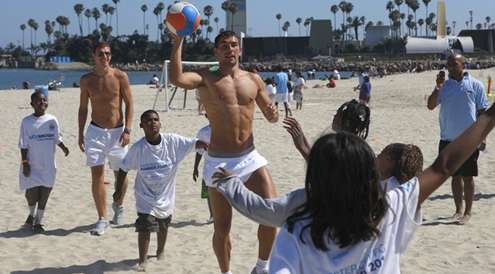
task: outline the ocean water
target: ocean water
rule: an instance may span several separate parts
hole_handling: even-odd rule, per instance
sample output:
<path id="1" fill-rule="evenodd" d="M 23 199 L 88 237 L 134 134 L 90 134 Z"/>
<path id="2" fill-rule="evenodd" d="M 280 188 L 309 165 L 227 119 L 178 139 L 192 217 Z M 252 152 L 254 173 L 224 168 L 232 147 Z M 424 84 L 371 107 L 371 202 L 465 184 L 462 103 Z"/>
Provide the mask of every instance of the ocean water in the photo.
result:
<path id="1" fill-rule="evenodd" d="M 79 81 L 82 75 L 89 71 L 75 70 L 45 70 L 23 69 L 0 69 L 0 90 L 16 88 L 17 89 L 21 89 L 23 81 L 29 81 L 32 88 L 36 85 L 47 85 L 49 81 L 56 80 L 62 82 L 64 87 L 72 87 L 74 83 L 79 84 Z M 144 71 L 131 71 L 127 73 L 131 84 L 146 84 L 151 80 L 154 74 L 160 76 L 162 72 L 158 71 L 142 72 Z M 332 74 L 331 72 L 317 71 L 316 74 L 316 79 L 325 78 Z M 272 77 L 275 73 L 271 72 L 259 72 L 260 76 L 264 79 L 268 77 Z M 340 72 L 342 78 L 348 78 L 351 76 L 351 72 Z M 303 75 L 307 80 L 307 74 Z"/>

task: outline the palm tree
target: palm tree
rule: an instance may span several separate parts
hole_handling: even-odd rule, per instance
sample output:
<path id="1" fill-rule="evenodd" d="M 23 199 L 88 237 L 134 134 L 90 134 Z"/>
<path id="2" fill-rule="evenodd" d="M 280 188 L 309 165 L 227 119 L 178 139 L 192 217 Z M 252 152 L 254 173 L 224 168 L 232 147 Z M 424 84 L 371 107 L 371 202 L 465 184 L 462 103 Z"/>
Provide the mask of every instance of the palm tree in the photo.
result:
<path id="1" fill-rule="evenodd" d="M 476 24 L 475 28 L 476 26 L 476 30 L 480 30 L 484 27 L 483 26 L 481 23 L 477 23 L 479 24 Z"/>
<path id="2" fill-rule="evenodd" d="M 400 26 L 400 13 L 398 10 L 394 10 L 390 13 L 389 14 L 389 19 L 391 20 L 392 24 L 391 26 L 395 33 L 395 37 L 398 38 L 398 29 Z M 407 21 L 406 24 L 407 26 Z"/>
<path id="3" fill-rule="evenodd" d="M 206 39 L 208 39 L 209 34 L 211 31 L 209 33 L 208 28 L 210 25 L 210 18 L 212 15 L 214 11 L 213 7 L 210 5 L 208 5 L 204 7 L 203 10 L 204 15 L 207 17 L 207 23 L 208 21 L 206 35 Z"/>
<path id="4" fill-rule="evenodd" d="M 394 2 L 397 7 L 399 11 L 400 13 L 401 11 L 400 7 L 404 2 L 404 0 L 394 0 Z M 400 25 L 401 25 L 399 29 L 399 35 L 402 36 L 402 14 L 401 12 L 401 16 Z"/>
<path id="5" fill-rule="evenodd" d="M 466 28 L 469 28 L 469 21 L 465 21 Z"/>
<path id="6" fill-rule="evenodd" d="M 92 16 L 95 20 L 95 30 L 98 30 L 98 20 L 101 16 L 100 12 L 98 8 L 94 7 L 91 12 Z"/>
<path id="7" fill-rule="evenodd" d="M 119 0 L 113 0 L 111 1 L 115 4 L 116 18 L 116 32 L 118 37 L 119 35 L 119 30 L 118 15 L 118 11 L 117 7 L 118 9 L 117 4 L 121 1 Z"/>
<path id="8" fill-rule="evenodd" d="M 298 25 L 298 36 L 302 35 L 301 34 L 300 31 L 300 26 L 302 22 L 302 18 L 298 17 L 297 19 L 296 17 L 296 22 Z"/>
<path id="9" fill-rule="evenodd" d="M 161 23 L 159 20 L 160 10 L 158 6 L 153 9 L 153 13 L 156 17 L 157 23 L 157 36 L 156 40 L 158 43 L 159 37 L 159 30 L 160 30 L 159 26 Z"/>
<path id="10" fill-rule="evenodd" d="M 163 36 L 163 32 L 164 28 L 163 21 L 162 13 L 165 8 L 165 6 L 163 2 L 159 2 L 156 7 L 158 9 L 159 15 L 159 21 L 162 25 L 161 29 L 160 30 L 160 40 L 162 40 Z"/>
<path id="11" fill-rule="evenodd" d="M 352 22 L 352 18 L 351 14 L 353 10 L 354 6 L 351 2 L 347 2 L 346 7 L 346 11 L 348 18 L 348 20 L 347 20 L 349 24 Z M 349 31 L 351 31 L 350 29 L 349 27 Z"/>
<path id="12" fill-rule="evenodd" d="M 423 32 L 422 27 L 425 23 L 425 20 L 421 18 L 421 19 L 418 20 L 417 24 L 419 25 L 421 32 L 421 36 L 423 36 Z"/>
<path id="13" fill-rule="evenodd" d="M 456 31 L 455 32 L 456 28 L 456 23 L 457 23 L 455 20 L 453 21 L 452 22 L 453 35 L 455 35 Z"/>
<path id="14" fill-rule="evenodd" d="M 146 19 L 145 21 L 146 17 L 146 12 L 148 9 L 147 5 L 145 4 L 143 4 L 140 9 L 143 13 L 143 34 L 146 35 L 146 28 L 145 30 L 146 23 Z"/>
<path id="15" fill-rule="evenodd" d="M 355 40 L 358 41 L 359 41 L 358 30 L 359 32 L 359 27 L 364 25 L 365 21 L 365 17 L 363 16 L 360 18 L 356 16 L 352 19 L 352 21 L 350 25 L 354 28 L 355 36 Z"/>
<path id="16" fill-rule="evenodd" d="M 490 24 L 491 18 L 492 17 L 488 16 L 486 18 L 485 16 L 486 25 L 488 26 Z"/>
<path id="17" fill-rule="evenodd" d="M 229 10 L 231 14 L 231 21 L 232 27 L 231 25 L 231 30 L 234 31 L 234 16 L 235 14 L 238 10 L 237 4 L 236 3 L 232 1 L 229 6 Z"/>
<path id="18" fill-rule="evenodd" d="M 216 17 L 215 16 L 214 21 L 216 25 L 217 33 L 219 30 L 218 25 L 219 19 L 220 18 Z"/>
<path id="19" fill-rule="evenodd" d="M 473 29 L 473 10 L 469 10 L 470 20 L 470 28 Z"/>
<path id="20" fill-rule="evenodd" d="M 282 15 L 279 13 L 277 14 L 275 15 L 277 16 L 275 16 L 278 22 L 278 27 L 279 25 L 278 29 L 279 37 L 281 36 L 281 29 L 280 20 L 282 19 Z"/>
<path id="21" fill-rule="evenodd" d="M 338 29 L 337 28 L 337 25 L 336 14 L 339 10 L 339 7 L 335 4 L 330 7 L 330 11 L 333 13 L 334 17 L 334 23 L 333 21 L 334 26 L 334 30 Z"/>
<path id="22" fill-rule="evenodd" d="M 108 9 L 109 5 L 107 4 L 103 4 L 101 8 L 101 9 L 105 15 L 105 28 L 108 23 Z M 101 32 L 101 27 L 100 30 Z"/>
<path id="23" fill-rule="evenodd" d="M 26 28 L 26 24 L 22 24 L 21 23 L 20 28 L 22 32 L 22 46 L 23 50 L 25 48 L 24 41 L 25 40 L 24 37 L 24 33 Z"/>
<path id="24" fill-rule="evenodd" d="M 84 13 L 84 16 L 87 17 L 88 34 L 89 35 L 91 33 L 90 28 L 90 18 L 92 17 L 92 13 L 90 9 L 86 9 Z"/>
<path id="25" fill-rule="evenodd" d="M 423 4 L 424 3 L 426 10 L 425 16 L 427 16 L 424 18 L 427 18 L 429 13 L 428 10 L 429 2 L 430 4 L 431 0 L 422 0 Z M 426 36 L 428 36 L 428 28 L 426 28 Z"/>
<path id="26" fill-rule="evenodd" d="M 306 29 L 306 35 L 308 35 L 308 31 L 309 31 L 308 27 L 309 27 L 311 23 L 311 19 L 310 18 L 306 18 L 303 24 Z"/>
<path id="27" fill-rule="evenodd" d="M 345 15 L 347 8 L 347 2 L 345 1 L 343 1 L 339 3 L 339 8 L 342 13 L 342 32 L 344 32 L 345 24 Z M 345 34 L 344 36 L 344 41 L 345 39 Z"/>
<path id="28" fill-rule="evenodd" d="M 73 7 L 74 10 L 77 16 L 78 20 L 79 28 L 81 37 L 82 36 L 83 36 L 82 19 L 82 12 L 84 11 L 84 7 L 83 4 L 75 4 Z"/>
<path id="29" fill-rule="evenodd" d="M 47 34 L 47 38 L 48 38 L 47 40 L 48 44 L 51 44 L 51 36 L 54 30 L 52 26 L 50 21 L 48 20 L 46 20 L 45 23 L 45 31 Z"/>
<path id="30" fill-rule="evenodd" d="M 209 25 L 208 25 L 206 29 L 207 35 L 206 33 L 207 40 L 209 36 L 209 33 L 213 32 L 213 27 Z"/>
<path id="31" fill-rule="evenodd" d="M 112 25 L 112 18 L 114 14 L 116 9 L 115 8 L 114 6 L 109 6 L 108 9 L 108 14 L 110 15 L 109 18 L 109 22 L 108 27 L 111 29 L 109 30 L 113 30 Z"/>
<path id="32" fill-rule="evenodd" d="M 283 32 L 284 30 L 284 36 L 287 37 L 288 35 L 288 30 L 290 26 L 290 22 L 288 21 L 284 22 L 284 23 L 282 27 Z"/>
<path id="33" fill-rule="evenodd" d="M 28 21 L 28 25 L 31 29 L 31 50 L 32 50 L 34 45 L 36 45 L 36 35 L 38 27 L 39 26 L 37 22 L 33 19 L 29 19 Z M 32 37 L 32 33 L 33 29 L 35 31 L 34 34 L 34 43 L 33 45 Z"/>
<path id="34" fill-rule="evenodd" d="M 391 14 L 395 7 L 394 2 L 391 0 L 387 2 L 386 7 L 386 11 L 387 9 L 389 13 L 390 25 L 392 25 L 392 19 L 390 18 L 390 14 Z"/>

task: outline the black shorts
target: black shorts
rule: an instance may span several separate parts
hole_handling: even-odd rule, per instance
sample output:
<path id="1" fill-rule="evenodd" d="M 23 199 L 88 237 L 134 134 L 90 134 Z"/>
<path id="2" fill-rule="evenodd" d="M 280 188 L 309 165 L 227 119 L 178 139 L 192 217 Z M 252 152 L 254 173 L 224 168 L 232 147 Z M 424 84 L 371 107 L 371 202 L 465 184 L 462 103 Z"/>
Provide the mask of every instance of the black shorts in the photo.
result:
<path id="1" fill-rule="evenodd" d="M 138 213 L 138 217 L 135 222 L 135 231 L 138 232 L 157 232 L 159 231 L 159 227 L 163 227 L 167 228 L 171 221 L 172 216 L 170 216 L 164 219 L 156 218 L 155 216 L 148 214 Z"/>
<path id="2" fill-rule="evenodd" d="M 477 148 L 474 152 L 463 164 L 455 173 L 453 176 L 463 176 L 467 177 L 474 176 L 478 176 L 478 167 L 477 162 L 479 155 L 479 151 Z M 451 142 L 449 141 L 440 140 L 439 147 L 439 152 L 441 151 Z"/>

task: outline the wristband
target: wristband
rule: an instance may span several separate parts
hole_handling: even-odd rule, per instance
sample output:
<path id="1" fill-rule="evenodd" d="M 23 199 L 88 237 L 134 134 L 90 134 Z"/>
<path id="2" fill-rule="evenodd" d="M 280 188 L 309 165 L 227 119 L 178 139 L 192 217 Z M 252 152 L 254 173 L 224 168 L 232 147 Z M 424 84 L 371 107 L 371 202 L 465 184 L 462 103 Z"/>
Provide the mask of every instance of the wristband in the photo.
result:
<path id="1" fill-rule="evenodd" d="M 22 160 L 21 163 L 24 164 L 29 164 L 29 161 L 27 160 Z"/>
<path id="2" fill-rule="evenodd" d="M 130 134 L 132 130 L 131 129 L 126 127 L 127 128 L 124 128 L 123 132 L 129 134 Z"/>

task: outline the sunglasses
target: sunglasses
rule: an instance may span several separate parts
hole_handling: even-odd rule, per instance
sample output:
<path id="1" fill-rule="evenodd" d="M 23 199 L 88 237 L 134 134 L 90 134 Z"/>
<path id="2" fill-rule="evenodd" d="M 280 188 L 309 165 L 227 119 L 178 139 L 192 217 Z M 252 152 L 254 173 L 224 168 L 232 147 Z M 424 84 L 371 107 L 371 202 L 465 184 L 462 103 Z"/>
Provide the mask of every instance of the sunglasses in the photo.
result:
<path id="1" fill-rule="evenodd" d="M 112 55 L 111 52 L 107 51 L 109 52 L 101 51 L 97 53 L 99 54 L 98 55 L 99 57 L 103 57 L 104 55 L 107 56 L 111 56 Z"/>

